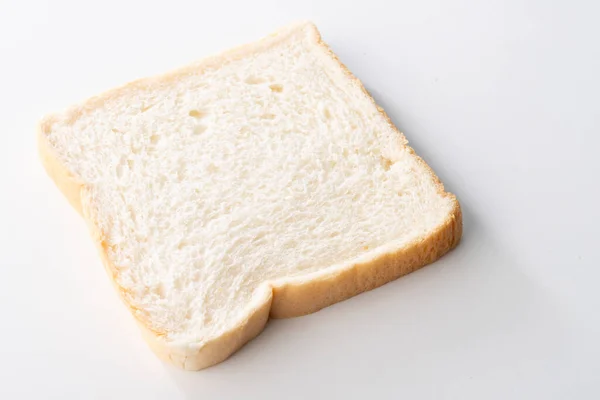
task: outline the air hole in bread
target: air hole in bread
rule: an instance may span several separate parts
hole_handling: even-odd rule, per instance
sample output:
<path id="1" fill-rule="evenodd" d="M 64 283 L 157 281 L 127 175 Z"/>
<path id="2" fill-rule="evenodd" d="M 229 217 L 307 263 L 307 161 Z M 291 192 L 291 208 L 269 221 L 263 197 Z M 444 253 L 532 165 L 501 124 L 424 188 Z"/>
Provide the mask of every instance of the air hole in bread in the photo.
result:
<path id="1" fill-rule="evenodd" d="M 161 299 L 165 297 L 166 291 L 164 284 L 160 283 L 159 283 L 152 288 L 151 291 Z"/>
<path id="2" fill-rule="evenodd" d="M 194 127 L 193 132 L 198 135 L 204 133 L 207 129 L 208 128 L 204 125 L 198 125 Z"/>
<path id="3" fill-rule="evenodd" d="M 332 118 L 331 112 L 330 112 L 329 108 L 325 108 L 323 111 L 323 113 L 324 117 L 328 120 Z"/>
<path id="4" fill-rule="evenodd" d="M 268 87 L 270 88 L 272 92 L 281 93 L 283 90 L 283 85 L 279 84 L 273 84 Z"/>
<path id="5" fill-rule="evenodd" d="M 215 173 L 219 171 L 219 167 L 212 163 L 210 163 L 207 167 L 207 171 L 211 173 Z"/>
<path id="6" fill-rule="evenodd" d="M 135 210 L 132 206 L 128 206 L 127 209 L 129 213 L 130 217 L 135 224 L 137 218 L 137 214 Z"/>
<path id="7" fill-rule="evenodd" d="M 272 120 L 276 118 L 276 115 L 271 113 L 267 113 L 263 114 L 259 117 L 262 119 Z"/>
<path id="8" fill-rule="evenodd" d="M 122 178 L 123 174 L 123 169 L 121 163 L 119 163 L 116 167 L 116 175 L 118 179 Z"/>
<path id="9" fill-rule="evenodd" d="M 157 144 L 160 140 L 160 136 L 158 135 L 151 135 L 150 138 L 150 143 L 155 144 Z"/>
<path id="10" fill-rule="evenodd" d="M 167 180 L 165 176 L 164 175 L 160 175 L 162 176 L 157 177 L 156 183 L 157 183 L 158 188 L 163 188 Z"/>
<path id="11" fill-rule="evenodd" d="M 143 113 L 147 111 L 156 105 L 154 104 L 150 104 L 142 106 L 141 111 Z"/>
<path id="12" fill-rule="evenodd" d="M 265 82 L 265 79 L 259 77 L 253 76 L 249 76 L 251 77 L 247 77 L 244 82 L 251 85 L 261 84 Z"/>
<path id="13" fill-rule="evenodd" d="M 391 160 L 388 159 L 384 157 L 381 157 L 380 160 L 381 164 L 384 169 L 384 170 L 388 171 L 391 167 L 392 163 Z"/>
<path id="14" fill-rule="evenodd" d="M 180 182 L 184 181 L 186 175 L 185 166 L 181 166 L 177 171 L 177 181 Z"/>
<path id="15" fill-rule="evenodd" d="M 207 113 L 205 111 L 197 109 L 193 109 L 189 111 L 188 115 L 194 118 L 198 118 L 199 119 L 205 117 Z"/>
<path id="16" fill-rule="evenodd" d="M 183 288 L 182 279 L 180 278 L 176 278 L 173 282 L 173 288 L 176 290 L 180 290 Z M 192 311 L 188 311 L 189 314 Z M 180 247 L 183 248 L 183 247 L 184 246 Z"/>

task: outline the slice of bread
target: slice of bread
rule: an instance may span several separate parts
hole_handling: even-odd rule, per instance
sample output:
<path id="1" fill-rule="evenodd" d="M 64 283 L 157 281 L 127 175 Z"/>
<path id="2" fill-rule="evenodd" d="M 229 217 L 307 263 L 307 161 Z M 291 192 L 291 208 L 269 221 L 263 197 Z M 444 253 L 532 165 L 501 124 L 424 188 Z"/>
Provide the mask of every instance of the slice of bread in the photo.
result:
<path id="1" fill-rule="evenodd" d="M 40 124 L 38 147 L 46 170 L 88 224 L 109 274 L 154 350 L 165 359 L 185 369 L 196 370 L 221 362 L 261 331 L 269 317 L 299 317 L 381 285 L 432 262 L 454 247 L 460 239 L 462 226 L 459 202 L 445 190 L 430 168 L 407 145 L 407 141 L 359 83 L 323 42 L 315 26 L 307 22 L 289 26 L 266 38 L 159 77 L 140 80 L 91 99 L 62 113 L 46 117 Z"/>

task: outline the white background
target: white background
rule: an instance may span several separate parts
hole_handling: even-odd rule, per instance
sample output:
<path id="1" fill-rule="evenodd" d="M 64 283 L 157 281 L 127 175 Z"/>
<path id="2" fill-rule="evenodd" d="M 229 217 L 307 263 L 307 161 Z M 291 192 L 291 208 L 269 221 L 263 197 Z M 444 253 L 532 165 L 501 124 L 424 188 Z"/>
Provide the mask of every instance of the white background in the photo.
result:
<path id="1" fill-rule="evenodd" d="M 390 398 L 396 399 L 600 399 L 600 31 L 598 2 L 556 1 L 312 1 L 172 1 L 165 2 L 0 0 L 0 364 L 0 399 L 230 399 Z M 180 371 L 159 361 L 146 346 L 133 321 L 110 285 L 84 225 L 43 172 L 35 150 L 34 129 L 41 116 L 135 78 L 160 73 L 227 48 L 256 39 L 289 22 L 308 18 L 317 23 L 326 41 L 363 82 L 460 201 L 464 209 L 465 235 L 459 248 L 435 264 L 398 281 L 306 317 L 270 322 L 263 334 L 222 365 L 196 373 Z"/>

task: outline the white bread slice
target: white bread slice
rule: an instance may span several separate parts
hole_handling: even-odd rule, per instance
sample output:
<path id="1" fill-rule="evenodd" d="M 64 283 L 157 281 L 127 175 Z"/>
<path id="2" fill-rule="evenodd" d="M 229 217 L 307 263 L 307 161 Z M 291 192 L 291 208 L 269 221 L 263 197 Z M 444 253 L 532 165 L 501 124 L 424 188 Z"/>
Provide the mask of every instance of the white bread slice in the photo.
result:
<path id="1" fill-rule="evenodd" d="M 197 370 L 220 362 L 261 331 L 268 318 L 304 315 L 381 285 L 436 260 L 458 243 L 462 232 L 461 212 L 456 198 L 447 192 L 432 171 L 407 145 L 407 141 L 359 83 L 323 43 L 315 26 L 310 23 L 293 24 L 266 38 L 160 77 L 140 80 L 91 99 L 63 113 L 46 117 L 40 125 L 38 144 L 44 165 L 54 181 L 87 222 L 109 274 L 157 355 L 183 368 Z"/>

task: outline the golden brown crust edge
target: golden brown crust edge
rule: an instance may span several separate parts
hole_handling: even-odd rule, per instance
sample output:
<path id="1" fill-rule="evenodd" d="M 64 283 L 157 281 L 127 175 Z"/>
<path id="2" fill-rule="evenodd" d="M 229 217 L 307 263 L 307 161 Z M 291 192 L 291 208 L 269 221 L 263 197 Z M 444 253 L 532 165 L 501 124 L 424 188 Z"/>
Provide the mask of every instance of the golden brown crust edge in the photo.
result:
<path id="1" fill-rule="evenodd" d="M 261 291 L 257 305 L 231 329 L 220 336 L 205 343 L 198 349 L 178 349 L 166 343 L 162 333 L 151 330 L 150 325 L 128 300 L 126 291 L 117 284 L 116 277 L 117 269 L 109 262 L 102 234 L 86 211 L 87 206 L 81 193 L 86 189 L 59 160 L 45 136 L 44 122 L 38 130 L 38 149 L 42 163 L 48 174 L 71 204 L 84 218 L 88 224 L 104 265 L 120 296 L 136 319 L 144 337 L 156 354 L 162 359 L 187 370 L 198 370 L 218 363 L 224 360 L 261 332 L 269 317 L 282 318 L 305 315 L 385 284 L 435 261 L 458 244 L 462 235 L 462 215 L 460 206 L 455 196 L 445 191 L 443 185 L 427 164 L 408 147 L 436 183 L 440 195 L 450 197 L 454 205 L 453 210 L 442 224 L 428 236 L 415 241 L 399 250 L 387 253 L 367 262 L 354 263 L 314 279 L 304 280 L 295 279 L 288 282 L 268 283 L 256 290 Z M 343 69 L 347 77 L 355 82 L 374 103 L 362 85 L 338 59 L 322 40 L 316 28 L 310 24 L 313 37 Z M 396 129 L 382 109 L 378 107 L 390 125 Z"/>
<path id="2" fill-rule="evenodd" d="M 453 212 L 442 225 L 437 228 L 435 232 L 426 238 L 413 243 L 406 247 L 395 252 L 390 252 L 368 262 L 352 264 L 348 267 L 337 271 L 333 274 L 314 280 L 310 280 L 297 283 L 285 283 L 280 286 L 273 287 L 273 303 L 271 307 L 271 316 L 275 318 L 293 317 L 313 313 L 323 308 L 383 285 L 435 261 L 452 249 L 459 243 L 462 232 L 462 219 L 460 207 L 457 201 Z"/>

